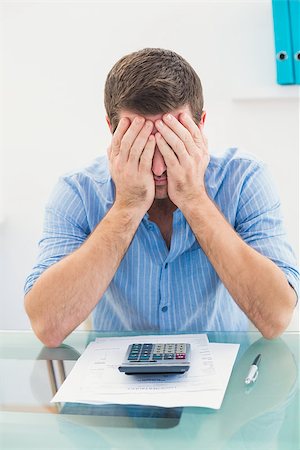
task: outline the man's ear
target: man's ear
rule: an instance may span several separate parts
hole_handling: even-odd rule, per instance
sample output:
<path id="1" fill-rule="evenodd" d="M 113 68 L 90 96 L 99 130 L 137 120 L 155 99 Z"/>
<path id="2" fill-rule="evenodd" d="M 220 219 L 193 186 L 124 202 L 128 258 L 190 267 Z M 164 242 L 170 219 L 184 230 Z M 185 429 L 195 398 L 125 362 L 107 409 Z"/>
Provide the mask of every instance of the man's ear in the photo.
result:
<path id="1" fill-rule="evenodd" d="M 112 134 L 113 134 L 112 127 L 111 123 L 108 116 L 106 116 L 106 121 Z"/>
<path id="2" fill-rule="evenodd" d="M 200 121 L 199 126 L 201 125 L 203 126 L 205 122 L 206 116 L 206 111 L 203 111 L 201 115 L 201 117 Z"/>

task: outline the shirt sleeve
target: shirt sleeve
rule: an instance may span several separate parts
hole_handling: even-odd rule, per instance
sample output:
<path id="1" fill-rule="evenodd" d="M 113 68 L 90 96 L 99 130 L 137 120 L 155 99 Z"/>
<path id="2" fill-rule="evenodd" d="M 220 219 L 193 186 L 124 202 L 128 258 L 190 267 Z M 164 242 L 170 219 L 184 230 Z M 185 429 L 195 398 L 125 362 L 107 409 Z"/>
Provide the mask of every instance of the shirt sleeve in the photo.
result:
<path id="1" fill-rule="evenodd" d="M 85 208 L 78 188 L 74 180 L 66 178 L 61 178 L 55 187 L 46 206 L 44 220 L 42 236 L 38 245 L 39 249 L 37 261 L 26 280 L 24 288 L 25 294 L 30 290 L 35 282 L 42 273 L 49 267 L 77 249 L 87 238 L 90 233 Z"/>
<path id="2" fill-rule="evenodd" d="M 277 190 L 271 177 L 265 166 L 265 165 L 254 162 L 244 181 L 241 191 L 236 216 L 235 229 L 244 241 L 260 253 L 272 260 L 285 274 L 288 281 L 299 298 L 299 272 L 297 268 L 295 256 L 291 247 L 288 242 L 286 232 L 284 228 L 279 196 Z"/>

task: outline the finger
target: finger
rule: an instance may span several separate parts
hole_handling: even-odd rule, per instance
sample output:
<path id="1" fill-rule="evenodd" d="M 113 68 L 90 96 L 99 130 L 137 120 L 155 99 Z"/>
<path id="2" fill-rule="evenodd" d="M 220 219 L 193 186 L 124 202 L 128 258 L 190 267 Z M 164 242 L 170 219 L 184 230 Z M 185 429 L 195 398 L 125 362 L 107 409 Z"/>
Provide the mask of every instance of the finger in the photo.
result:
<path id="1" fill-rule="evenodd" d="M 125 133 L 122 139 L 120 147 L 120 152 L 119 154 L 120 158 L 120 162 L 125 164 L 128 160 L 131 148 L 135 140 L 142 128 L 146 120 L 142 117 L 136 116 L 132 122 L 130 126 Z"/>
<path id="2" fill-rule="evenodd" d="M 140 158 L 139 167 L 140 171 L 146 172 L 150 172 L 151 171 L 154 154 L 155 148 L 156 143 L 154 135 L 150 135 L 144 148 Z"/>
<path id="3" fill-rule="evenodd" d="M 195 143 L 193 138 L 189 130 L 172 115 L 171 114 L 167 114 L 163 116 L 163 120 L 166 125 L 176 134 L 183 143 L 188 153 L 193 153 L 194 150 L 195 152 Z"/>
<path id="4" fill-rule="evenodd" d="M 167 168 L 174 168 L 180 164 L 176 155 L 172 149 L 168 144 L 160 133 L 156 133 L 155 136 L 156 143 L 164 159 Z"/>
<path id="5" fill-rule="evenodd" d="M 180 164 L 184 165 L 186 163 L 189 153 L 186 146 L 179 136 L 170 128 L 164 123 L 159 119 L 155 124 L 157 129 L 159 130 L 164 139 L 174 152 L 177 156 Z M 195 145 L 190 135 L 189 138 L 193 145 Z M 177 121 L 181 128 L 183 126 Z M 190 133 L 185 129 L 186 134 Z"/>
<path id="6" fill-rule="evenodd" d="M 135 140 L 130 150 L 128 161 L 136 162 L 137 164 L 146 145 L 149 137 L 153 129 L 153 122 L 147 120 Z"/>
<path id="7" fill-rule="evenodd" d="M 111 149 L 110 153 L 112 157 L 114 157 L 118 155 L 120 151 L 121 142 L 123 137 L 125 133 L 128 129 L 131 123 L 129 119 L 130 118 L 123 117 L 125 118 L 121 118 L 115 131 L 112 138 Z"/>
<path id="8" fill-rule="evenodd" d="M 203 131 L 203 124 L 200 124 L 199 126 L 200 136 L 200 137 L 197 142 L 196 140 L 197 146 L 199 148 L 201 156 L 204 157 L 209 157 L 208 146 L 208 142 L 206 137 Z"/>
<path id="9" fill-rule="evenodd" d="M 206 151 L 208 154 L 208 140 L 205 134 L 204 133 L 204 126 L 202 123 L 199 128 L 200 132 L 204 145 Z"/>
<path id="10" fill-rule="evenodd" d="M 204 125 L 201 125 L 197 126 L 193 119 L 190 115 L 186 113 L 182 113 L 179 117 L 179 120 L 183 125 L 190 133 L 194 141 L 197 145 L 205 144 L 205 141 L 202 129 Z"/>

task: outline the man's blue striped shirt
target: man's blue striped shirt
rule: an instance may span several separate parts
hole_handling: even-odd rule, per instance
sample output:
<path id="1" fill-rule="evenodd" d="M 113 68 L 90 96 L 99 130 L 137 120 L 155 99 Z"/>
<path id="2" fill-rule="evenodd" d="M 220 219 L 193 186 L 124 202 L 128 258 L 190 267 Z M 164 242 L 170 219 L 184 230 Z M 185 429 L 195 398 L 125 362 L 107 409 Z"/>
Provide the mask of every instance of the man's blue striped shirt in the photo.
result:
<path id="1" fill-rule="evenodd" d="M 93 323 L 96 330 L 122 331 L 137 330 L 192 332 L 216 330 L 248 330 L 248 319 L 231 297 L 201 248 L 181 211 L 177 209 L 173 215 L 173 229 L 170 249 L 169 251 L 157 225 L 150 221 L 148 214 L 144 216 L 124 257 L 108 288 L 93 311 Z M 299 275 L 292 250 L 286 239 L 281 216 L 279 197 L 264 164 L 249 155 L 242 154 L 235 149 L 228 149 L 223 156 L 212 156 L 205 177 L 206 190 L 227 220 L 246 243 L 276 263 L 284 272 L 289 282 L 297 292 Z M 115 189 L 109 172 L 107 158 L 101 156 L 84 169 L 70 173 L 60 178 L 47 204 L 42 238 L 39 243 L 39 253 L 37 262 L 26 281 L 25 292 L 29 291 L 43 271 L 82 245 L 114 203 Z"/>

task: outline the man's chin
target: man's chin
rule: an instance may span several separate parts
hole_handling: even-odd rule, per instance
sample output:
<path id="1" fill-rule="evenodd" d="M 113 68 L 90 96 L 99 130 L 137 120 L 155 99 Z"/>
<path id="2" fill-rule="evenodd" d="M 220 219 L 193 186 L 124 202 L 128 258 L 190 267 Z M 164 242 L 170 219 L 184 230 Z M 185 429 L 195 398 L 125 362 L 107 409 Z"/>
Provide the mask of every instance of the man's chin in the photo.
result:
<path id="1" fill-rule="evenodd" d="M 162 200 L 168 198 L 168 194 L 167 187 L 165 186 L 155 187 L 155 199 L 160 200 Z"/>

